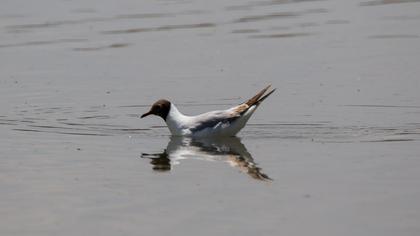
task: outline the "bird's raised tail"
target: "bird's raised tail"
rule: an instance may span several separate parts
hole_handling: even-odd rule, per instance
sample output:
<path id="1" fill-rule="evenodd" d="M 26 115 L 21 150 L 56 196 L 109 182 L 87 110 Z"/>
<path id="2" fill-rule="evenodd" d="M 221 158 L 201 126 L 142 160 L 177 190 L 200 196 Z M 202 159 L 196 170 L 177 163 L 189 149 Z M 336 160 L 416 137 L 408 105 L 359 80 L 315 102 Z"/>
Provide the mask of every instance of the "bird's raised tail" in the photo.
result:
<path id="1" fill-rule="evenodd" d="M 262 90 L 253 97 L 246 102 L 244 103 L 246 104 L 250 107 L 254 105 L 258 105 L 259 104 L 275 91 L 277 89 L 272 89 L 271 91 L 266 94 L 265 94 L 267 90 L 272 86 L 270 85 L 267 86 L 267 87 Z"/>

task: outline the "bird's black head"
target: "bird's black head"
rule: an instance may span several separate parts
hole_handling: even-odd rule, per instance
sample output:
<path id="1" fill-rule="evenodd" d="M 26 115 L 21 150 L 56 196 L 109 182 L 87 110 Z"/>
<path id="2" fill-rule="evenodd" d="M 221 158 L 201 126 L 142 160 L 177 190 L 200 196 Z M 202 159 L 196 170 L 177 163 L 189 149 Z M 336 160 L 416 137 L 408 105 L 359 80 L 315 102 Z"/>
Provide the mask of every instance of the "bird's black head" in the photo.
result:
<path id="1" fill-rule="evenodd" d="M 170 110 L 171 104 L 168 100 L 162 99 L 154 103 L 149 111 L 141 116 L 141 118 L 145 117 L 149 115 L 156 115 L 162 117 L 166 122 L 167 115 L 168 115 Z"/>

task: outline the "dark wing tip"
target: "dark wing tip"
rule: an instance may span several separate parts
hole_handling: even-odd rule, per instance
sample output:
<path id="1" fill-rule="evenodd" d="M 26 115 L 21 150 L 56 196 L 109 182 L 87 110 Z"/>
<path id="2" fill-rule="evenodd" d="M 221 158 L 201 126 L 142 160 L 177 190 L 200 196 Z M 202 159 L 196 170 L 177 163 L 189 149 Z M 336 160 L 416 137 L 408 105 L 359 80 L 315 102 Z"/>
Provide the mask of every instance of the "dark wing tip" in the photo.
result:
<path id="1" fill-rule="evenodd" d="M 260 103 L 264 100 L 276 90 L 276 88 L 273 89 L 268 93 L 262 97 L 258 100 L 258 103 Z"/>
<path id="2" fill-rule="evenodd" d="M 245 103 L 249 106 L 255 105 L 256 104 L 260 102 L 270 95 L 272 93 L 276 90 L 274 89 L 264 96 L 263 96 L 266 91 L 272 86 L 270 85 L 267 86 L 267 87 L 262 90 L 253 97 L 246 102 Z"/>

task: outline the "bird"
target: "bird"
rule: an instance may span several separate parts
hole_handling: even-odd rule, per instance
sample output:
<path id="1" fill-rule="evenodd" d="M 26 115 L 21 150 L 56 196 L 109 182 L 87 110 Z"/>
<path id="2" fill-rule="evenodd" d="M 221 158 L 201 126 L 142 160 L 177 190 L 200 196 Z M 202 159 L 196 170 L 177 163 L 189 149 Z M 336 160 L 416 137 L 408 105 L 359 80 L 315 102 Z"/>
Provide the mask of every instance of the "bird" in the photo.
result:
<path id="1" fill-rule="evenodd" d="M 277 89 L 273 89 L 267 93 L 266 93 L 271 86 L 270 84 L 248 100 L 240 104 L 225 110 L 218 110 L 208 112 L 194 116 L 190 116 L 182 114 L 173 103 L 165 99 L 161 99 L 155 102 L 151 107 L 149 111 L 141 115 L 141 118 L 151 115 L 155 115 L 161 117 L 166 123 L 170 131 L 172 136 L 206 137 L 225 136 L 235 136 L 244 127 L 251 116 L 263 101 Z"/>

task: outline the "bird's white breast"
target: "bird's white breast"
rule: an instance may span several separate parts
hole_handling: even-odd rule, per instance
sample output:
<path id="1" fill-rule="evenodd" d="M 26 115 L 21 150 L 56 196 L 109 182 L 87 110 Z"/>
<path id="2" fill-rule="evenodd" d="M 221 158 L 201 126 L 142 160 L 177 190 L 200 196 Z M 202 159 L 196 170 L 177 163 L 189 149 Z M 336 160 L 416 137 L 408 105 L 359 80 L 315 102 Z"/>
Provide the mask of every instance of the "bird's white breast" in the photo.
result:
<path id="1" fill-rule="evenodd" d="M 188 125 L 190 118 L 191 117 L 186 116 L 179 112 L 175 105 L 171 104 L 170 110 L 168 114 L 166 119 L 166 123 L 172 135 L 179 136 L 185 136 L 189 135 Z"/>

